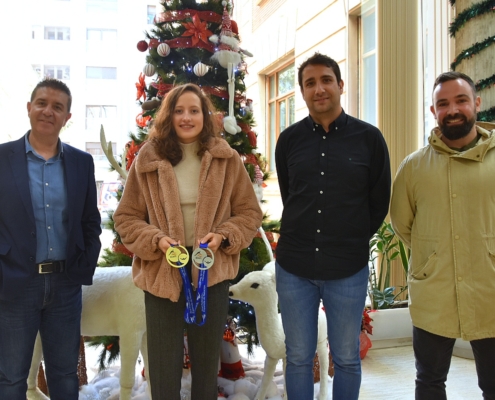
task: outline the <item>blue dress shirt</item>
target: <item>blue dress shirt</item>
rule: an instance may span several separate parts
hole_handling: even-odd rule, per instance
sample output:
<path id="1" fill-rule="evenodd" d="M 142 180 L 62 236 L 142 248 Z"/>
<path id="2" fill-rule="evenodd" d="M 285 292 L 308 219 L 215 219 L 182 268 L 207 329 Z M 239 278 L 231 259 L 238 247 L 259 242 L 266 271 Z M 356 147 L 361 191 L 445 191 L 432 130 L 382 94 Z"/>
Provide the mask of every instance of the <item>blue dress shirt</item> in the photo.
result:
<path id="1" fill-rule="evenodd" d="M 68 226 L 67 197 L 63 159 L 63 148 L 59 139 L 58 146 L 58 154 L 47 161 L 37 153 L 30 144 L 28 139 L 30 132 L 28 132 L 25 137 L 27 165 L 28 164 L 29 185 L 36 226 L 37 244 L 36 259 L 37 263 L 49 260 L 66 260 Z"/>

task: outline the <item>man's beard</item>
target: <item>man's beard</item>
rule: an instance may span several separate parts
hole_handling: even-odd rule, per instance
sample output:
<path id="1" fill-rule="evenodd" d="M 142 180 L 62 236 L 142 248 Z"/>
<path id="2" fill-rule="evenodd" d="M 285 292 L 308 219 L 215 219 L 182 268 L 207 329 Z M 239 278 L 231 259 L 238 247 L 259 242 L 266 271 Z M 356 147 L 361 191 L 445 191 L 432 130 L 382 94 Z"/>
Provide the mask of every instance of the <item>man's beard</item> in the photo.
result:
<path id="1" fill-rule="evenodd" d="M 442 122 L 439 126 L 441 133 L 448 139 L 452 141 L 463 138 L 469 134 L 473 127 L 476 121 L 476 112 L 472 118 L 468 120 L 464 115 L 458 114 L 453 117 L 446 117 Z M 449 120 L 460 118 L 465 121 L 460 125 L 449 126 L 445 123 Z"/>

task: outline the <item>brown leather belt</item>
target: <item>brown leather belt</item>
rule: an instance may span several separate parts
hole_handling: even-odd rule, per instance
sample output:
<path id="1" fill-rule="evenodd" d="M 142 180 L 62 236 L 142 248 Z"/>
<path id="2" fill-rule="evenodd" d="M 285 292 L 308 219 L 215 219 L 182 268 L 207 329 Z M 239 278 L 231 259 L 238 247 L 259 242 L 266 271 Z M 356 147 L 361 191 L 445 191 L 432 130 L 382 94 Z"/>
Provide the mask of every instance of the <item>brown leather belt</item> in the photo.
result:
<path id="1" fill-rule="evenodd" d="M 63 260 L 59 261 L 50 261 L 44 262 L 37 264 L 38 270 L 39 273 L 42 274 L 58 272 L 63 272 L 65 269 L 65 262 L 66 261 Z"/>

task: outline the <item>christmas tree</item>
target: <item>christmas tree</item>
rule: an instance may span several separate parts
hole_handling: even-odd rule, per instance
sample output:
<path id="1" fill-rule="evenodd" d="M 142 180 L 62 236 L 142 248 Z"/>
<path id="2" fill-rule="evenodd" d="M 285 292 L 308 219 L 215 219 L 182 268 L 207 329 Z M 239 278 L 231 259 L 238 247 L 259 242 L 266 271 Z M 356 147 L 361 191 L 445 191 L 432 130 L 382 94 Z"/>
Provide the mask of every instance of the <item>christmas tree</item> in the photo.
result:
<path id="1" fill-rule="evenodd" d="M 142 144 L 147 140 L 148 130 L 153 123 L 153 118 L 163 99 L 174 86 L 186 83 L 196 83 L 209 96 L 222 119 L 224 130 L 222 134 L 226 140 L 241 156 L 260 200 L 262 196 L 263 181 L 268 177 L 265 171 L 265 160 L 257 150 L 257 138 L 253 128 L 255 124 L 250 102 L 246 97 L 244 79 L 247 70 L 244 58 L 251 55 L 247 50 L 242 48 L 236 22 L 230 19 L 232 6 L 230 2 L 213 0 L 198 2 L 194 0 L 171 0 L 162 2 L 163 11 L 155 16 L 154 27 L 137 45 L 139 51 L 146 53 L 145 64 L 136 84 L 137 93 L 136 99 L 141 109 L 136 117 L 137 131 L 131 134 L 120 161 L 113 159 L 111 143 L 107 143 L 102 129 L 102 146 L 113 167 L 118 171 L 124 183 L 129 169 Z M 260 269 L 273 258 L 272 253 L 276 245 L 272 232 L 278 232 L 279 221 L 268 221 L 264 219 L 263 228 L 248 248 L 242 251 L 239 274 L 233 284 L 249 272 Z M 258 343 L 253 309 L 248 304 L 232 300 L 229 312 L 242 331 L 250 352 L 253 345 Z M 112 249 L 105 249 L 101 266 L 131 265 L 132 256 L 121 242 L 110 217 L 109 227 L 114 231 L 115 238 Z M 112 349 L 111 358 L 118 352 L 118 342 L 113 339 L 114 345 L 109 346 L 109 338 L 92 338 L 97 342 L 105 343 L 102 357 L 106 358 L 106 348 Z"/>

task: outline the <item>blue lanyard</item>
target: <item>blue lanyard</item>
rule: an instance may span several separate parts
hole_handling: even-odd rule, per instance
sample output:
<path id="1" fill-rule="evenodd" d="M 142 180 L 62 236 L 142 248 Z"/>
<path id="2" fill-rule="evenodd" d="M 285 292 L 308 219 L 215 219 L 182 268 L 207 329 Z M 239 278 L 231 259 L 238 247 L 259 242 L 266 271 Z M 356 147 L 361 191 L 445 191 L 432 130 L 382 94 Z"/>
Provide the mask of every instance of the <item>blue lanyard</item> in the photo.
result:
<path id="1" fill-rule="evenodd" d="M 181 274 L 184 284 L 186 299 L 186 307 L 184 315 L 185 321 L 189 324 L 194 323 L 201 327 L 206 321 L 207 309 L 207 294 L 208 272 L 209 267 L 205 267 L 204 262 L 208 258 L 204 249 L 208 249 L 208 243 L 200 243 L 200 247 L 193 253 L 192 260 L 192 266 L 196 266 L 199 270 L 198 285 L 196 292 L 196 299 L 193 298 L 192 287 L 189 281 L 189 278 L 186 272 L 181 270 Z M 197 322 L 196 311 L 199 305 L 201 308 L 201 320 Z M 209 252 L 213 254 L 210 249 Z M 201 263 L 198 265 L 198 261 Z"/>
<path id="2" fill-rule="evenodd" d="M 198 287 L 196 291 L 196 298 L 193 297 L 193 289 L 188 274 L 184 267 L 189 259 L 189 255 L 186 249 L 182 246 L 173 246 L 167 250 L 166 257 L 170 265 L 179 269 L 183 282 L 186 304 L 186 308 L 184 314 L 185 321 L 189 324 L 194 323 L 201 327 L 205 322 L 207 311 L 207 295 L 208 269 L 213 265 L 214 259 L 213 252 L 208 247 L 208 243 L 200 243 L 200 247 L 193 252 L 192 261 L 192 265 L 199 269 Z M 196 311 L 199 304 L 201 308 L 202 317 L 200 322 L 196 322 Z"/>
<path id="3" fill-rule="evenodd" d="M 189 324 L 196 323 L 198 326 L 202 326 L 205 322 L 206 318 L 207 292 L 207 282 L 208 274 L 207 270 L 200 270 L 199 275 L 198 286 L 195 300 L 193 297 L 193 293 L 192 286 L 185 268 L 180 268 L 180 273 L 182 278 L 186 300 L 186 308 L 184 314 L 185 321 Z M 202 318 L 201 322 L 196 322 L 196 310 L 199 304 L 201 304 Z"/>

